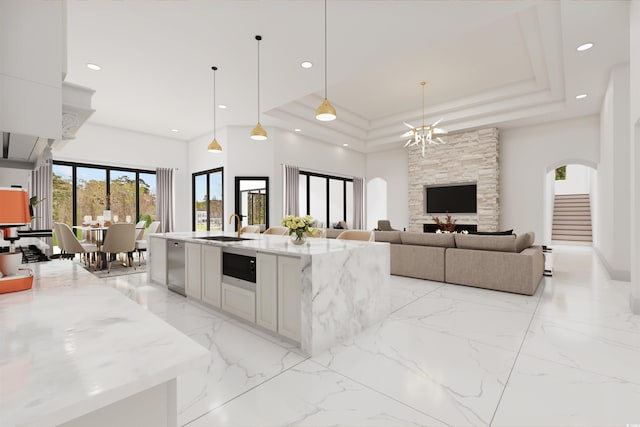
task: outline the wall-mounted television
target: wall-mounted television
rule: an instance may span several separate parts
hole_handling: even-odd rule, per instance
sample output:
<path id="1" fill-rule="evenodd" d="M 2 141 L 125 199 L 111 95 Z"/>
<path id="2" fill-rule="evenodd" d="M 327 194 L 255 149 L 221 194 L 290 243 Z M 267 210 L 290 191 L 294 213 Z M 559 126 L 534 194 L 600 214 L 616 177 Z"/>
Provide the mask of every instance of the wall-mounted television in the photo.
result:
<path id="1" fill-rule="evenodd" d="M 425 212 L 429 214 L 444 213 L 477 213 L 477 184 L 463 183 L 465 184 L 455 184 L 444 186 L 425 186 Z"/>

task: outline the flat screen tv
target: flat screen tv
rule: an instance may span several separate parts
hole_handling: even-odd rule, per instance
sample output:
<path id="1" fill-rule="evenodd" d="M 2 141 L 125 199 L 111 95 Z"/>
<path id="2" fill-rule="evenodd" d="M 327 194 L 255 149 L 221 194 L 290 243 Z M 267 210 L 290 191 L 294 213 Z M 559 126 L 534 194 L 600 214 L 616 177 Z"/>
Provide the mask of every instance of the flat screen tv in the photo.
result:
<path id="1" fill-rule="evenodd" d="M 451 213 L 477 213 L 477 184 L 458 184 L 460 185 L 436 186 L 425 186 L 425 212 L 429 214 L 442 213 L 448 212 Z"/>

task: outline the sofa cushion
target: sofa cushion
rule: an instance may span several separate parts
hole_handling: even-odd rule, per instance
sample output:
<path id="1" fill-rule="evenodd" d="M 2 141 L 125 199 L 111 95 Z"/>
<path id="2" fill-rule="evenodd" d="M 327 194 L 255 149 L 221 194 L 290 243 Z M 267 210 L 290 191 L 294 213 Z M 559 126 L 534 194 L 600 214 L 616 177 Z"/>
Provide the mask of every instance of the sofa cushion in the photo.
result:
<path id="1" fill-rule="evenodd" d="M 403 244 L 400 235 L 401 231 L 375 231 L 375 242 L 386 242 L 394 244 Z"/>
<path id="2" fill-rule="evenodd" d="M 429 246 L 437 247 L 454 248 L 455 246 L 454 234 L 446 233 L 428 233 L 406 232 L 401 232 L 400 237 L 401 235 L 402 244 L 408 245 Z"/>
<path id="3" fill-rule="evenodd" d="M 327 228 L 329 229 L 325 229 L 325 232 L 326 238 L 332 238 L 334 239 L 344 231 L 343 229 L 335 229 Z"/>
<path id="4" fill-rule="evenodd" d="M 500 236 L 487 235 L 455 234 L 455 243 L 457 248 L 506 252 L 516 252 L 516 235 L 498 235 Z"/>
<path id="5" fill-rule="evenodd" d="M 533 245 L 533 244 L 535 240 L 535 236 L 534 232 L 526 232 L 528 233 L 521 234 L 516 237 L 516 252 L 521 252 L 525 249 Z"/>

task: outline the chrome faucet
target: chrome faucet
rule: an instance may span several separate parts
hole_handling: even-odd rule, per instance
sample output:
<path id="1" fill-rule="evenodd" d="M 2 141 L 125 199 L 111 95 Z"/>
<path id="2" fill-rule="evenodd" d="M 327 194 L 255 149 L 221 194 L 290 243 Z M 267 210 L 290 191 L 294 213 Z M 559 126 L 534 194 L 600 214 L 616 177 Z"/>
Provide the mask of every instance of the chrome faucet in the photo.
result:
<path id="1" fill-rule="evenodd" d="M 234 217 L 238 218 L 237 219 L 237 237 L 240 238 L 241 233 L 242 235 L 241 226 L 241 219 L 239 215 L 235 213 L 230 216 L 229 221 L 230 225 L 232 222 Z"/>

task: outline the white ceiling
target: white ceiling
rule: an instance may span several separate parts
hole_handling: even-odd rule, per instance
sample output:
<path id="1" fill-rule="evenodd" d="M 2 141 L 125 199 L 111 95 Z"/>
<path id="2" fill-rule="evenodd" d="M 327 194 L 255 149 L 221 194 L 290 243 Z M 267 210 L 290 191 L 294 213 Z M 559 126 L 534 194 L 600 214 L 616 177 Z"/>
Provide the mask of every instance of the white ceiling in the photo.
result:
<path id="1" fill-rule="evenodd" d="M 261 120 L 265 127 L 300 128 L 305 135 L 366 152 L 384 150 L 404 144 L 400 136 L 406 129 L 401 121 L 418 124 L 422 121 L 420 81 L 426 81 L 426 121 L 442 120 L 441 126 L 451 131 L 490 126 L 511 126 L 599 113 L 611 67 L 629 60 L 629 4 L 627 0 L 489 1 L 328 1 L 328 98 L 338 110 L 338 120 L 325 124 L 314 119 L 314 109 L 320 104 L 324 90 L 323 0 L 68 0 L 68 80 L 94 89 L 92 122 L 188 141 L 213 130 L 213 80 L 211 65 L 218 66 L 216 99 L 230 108 L 217 111 L 217 126 L 256 124 L 257 48 L 254 35 L 261 34 Z M 595 42 L 595 48 L 579 54 L 574 48 L 586 41 Z M 311 60 L 315 66 L 307 71 L 298 65 L 304 60 Z M 98 63 L 103 69 L 97 72 L 86 69 L 86 63 Z M 579 92 L 590 95 L 582 101 L 574 98 Z"/>

